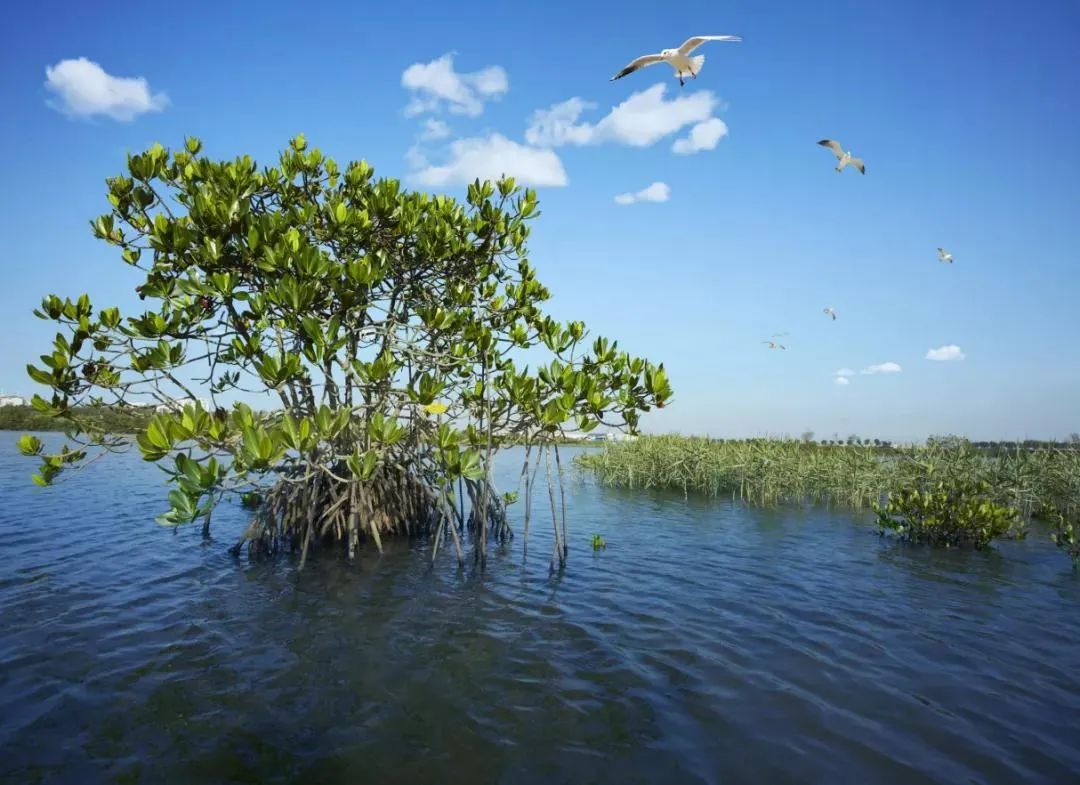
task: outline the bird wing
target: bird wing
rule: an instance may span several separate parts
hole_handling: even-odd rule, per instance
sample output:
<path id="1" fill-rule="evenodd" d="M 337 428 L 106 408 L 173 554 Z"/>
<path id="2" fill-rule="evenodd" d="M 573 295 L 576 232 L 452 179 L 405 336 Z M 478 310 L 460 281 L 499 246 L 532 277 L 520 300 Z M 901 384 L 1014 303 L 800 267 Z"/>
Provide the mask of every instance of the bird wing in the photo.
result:
<path id="1" fill-rule="evenodd" d="M 697 36 L 687 39 L 678 49 L 679 53 L 683 55 L 688 55 L 705 42 L 712 41 L 738 42 L 742 41 L 742 37 L 735 35 L 711 35 L 709 36 Z"/>
<path id="2" fill-rule="evenodd" d="M 663 61 L 663 57 L 658 54 L 651 54 L 638 57 L 632 61 L 619 72 L 612 77 L 610 81 L 614 81 L 630 74 L 640 69 Z"/>
<path id="3" fill-rule="evenodd" d="M 862 159 L 856 158 L 852 158 L 849 162 L 851 165 L 858 169 L 861 173 L 865 175 L 866 169 Z"/>
<path id="4" fill-rule="evenodd" d="M 818 142 L 819 145 L 827 147 L 832 150 L 838 159 L 842 158 L 844 153 L 840 143 L 834 140 L 825 139 Z"/>

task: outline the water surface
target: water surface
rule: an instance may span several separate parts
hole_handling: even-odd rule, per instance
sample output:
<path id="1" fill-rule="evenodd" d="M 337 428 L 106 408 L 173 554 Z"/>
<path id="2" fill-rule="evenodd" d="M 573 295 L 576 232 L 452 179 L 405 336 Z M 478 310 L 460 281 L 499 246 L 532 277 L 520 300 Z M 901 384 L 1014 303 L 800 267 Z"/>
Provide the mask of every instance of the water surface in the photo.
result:
<path id="1" fill-rule="evenodd" d="M 298 575 L 294 560 L 252 564 L 226 555 L 244 522 L 238 508 L 215 515 L 214 540 L 203 544 L 196 528 L 174 532 L 153 523 L 164 507 L 163 475 L 134 456 L 113 457 L 47 491 L 28 484 L 32 463 L 16 454 L 11 433 L 0 438 L 0 781 L 86 783 L 350 782 L 415 783 L 924 783 L 1066 783 L 1080 781 L 1080 579 L 1042 534 L 983 553 L 913 549 L 877 537 L 868 517 L 821 509 L 764 511 L 672 495 L 607 490 L 579 478 L 568 483 L 572 553 L 565 574 L 549 576 L 550 515 L 539 507 L 524 559 L 521 538 L 492 554 L 486 574 L 459 573 L 449 556 L 431 571 L 424 544 L 393 543 L 383 558 L 367 553 L 354 565 L 323 554 Z M 515 486 L 520 453 L 500 461 L 503 489 Z M 593 555 L 588 542 L 595 531 L 607 538 L 608 550 Z"/>

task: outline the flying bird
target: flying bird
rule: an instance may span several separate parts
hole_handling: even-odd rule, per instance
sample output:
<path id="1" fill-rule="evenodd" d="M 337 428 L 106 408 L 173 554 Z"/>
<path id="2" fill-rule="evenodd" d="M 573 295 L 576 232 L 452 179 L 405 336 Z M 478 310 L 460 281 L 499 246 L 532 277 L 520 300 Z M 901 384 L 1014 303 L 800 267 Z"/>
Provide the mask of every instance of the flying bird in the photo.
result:
<path id="1" fill-rule="evenodd" d="M 949 253 L 944 249 L 939 247 L 938 249 L 938 257 L 940 262 L 949 264 L 953 263 L 953 255 Z"/>
<path id="2" fill-rule="evenodd" d="M 690 57 L 691 53 L 706 41 L 740 42 L 742 37 L 735 35 L 714 35 L 712 36 L 697 36 L 689 38 L 678 49 L 664 49 L 660 53 L 641 56 L 633 60 L 609 80 L 614 81 L 645 67 L 666 62 L 673 68 L 681 86 L 685 84 L 683 77 L 687 75 L 695 79 L 703 66 L 705 55 Z"/>
<path id="3" fill-rule="evenodd" d="M 825 139 L 818 142 L 819 145 L 827 147 L 832 150 L 839 162 L 835 170 L 838 174 L 849 164 L 853 166 L 865 175 L 865 166 L 862 159 L 853 157 L 850 151 L 844 151 L 838 141 Z"/>
<path id="4" fill-rule="evenodd" d="M 777 342 L 769 340 L 770 341 L 762 341 L 762 343 L 767 344 L 769 349 L 777 349 L 786 350 L 785 346 Z"/>
<path id="5" fill-rule="evenodd" d="M 837 315 L 833 307 L 826 307 L 823 311 L 826 315 L 830 316 L 834 322 L 837 318 Z"/>

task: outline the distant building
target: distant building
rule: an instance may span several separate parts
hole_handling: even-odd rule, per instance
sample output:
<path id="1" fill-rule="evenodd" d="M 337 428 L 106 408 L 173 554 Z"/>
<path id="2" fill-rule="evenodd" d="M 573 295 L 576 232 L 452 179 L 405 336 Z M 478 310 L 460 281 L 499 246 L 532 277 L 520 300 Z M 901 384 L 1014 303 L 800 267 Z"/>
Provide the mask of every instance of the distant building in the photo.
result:
<path id="1" fill-rule="evenodd" d="M 0 395 L 0 407 L 15 406 L 24 406 L 28 405 L 28 401 L 20 396 L 14 395 L 8 395 Z"/>

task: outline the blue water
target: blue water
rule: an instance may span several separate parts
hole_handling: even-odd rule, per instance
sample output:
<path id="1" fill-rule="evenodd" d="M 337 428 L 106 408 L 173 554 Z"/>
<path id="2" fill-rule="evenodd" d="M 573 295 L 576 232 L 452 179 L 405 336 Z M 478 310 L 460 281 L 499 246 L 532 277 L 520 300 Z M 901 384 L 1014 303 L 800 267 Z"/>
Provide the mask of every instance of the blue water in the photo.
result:
<path id="1" fill-rule="evenodd" d="M 763 511 L 673 495 L 607 490 L 579 477 L 568 481 L 571 549 L 567 572 L 549 577 L 550 515 L 539 505 L 524 560 L 521 537 L 491 555 L 485 575 L 458 571 L 449 551 L 429 570 L 427 544 L 391 543 L 383 557 L 366 552 L 356 565 L 322 552 L 298 575 L 293 559 L 254 563 L 227 555 L 245 520 L 237 507 L 215 514 L 213 540 L 203 543 L 196 528 L 175 532 L 155 524 L 165 493 L 161 472 L 133 456 L 112 456 L 46 491 L 28 484 L 32 463 L 16 454 L 11 435 L 0 434 L 0 776 L 3 782 L 608 783 L 1080 783 L 1080 578 L 1040 530 L 988 552 L 931 551 L 879 539 L 868 517 L 820 509 Z M 501 488 L 514 488 L 521 455 L 512 451 L 500 460 Z M 588 542 L 597 531 L 609 548 L 594 555 Z"/>

